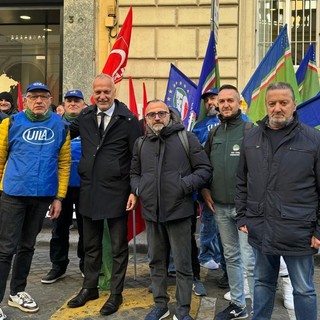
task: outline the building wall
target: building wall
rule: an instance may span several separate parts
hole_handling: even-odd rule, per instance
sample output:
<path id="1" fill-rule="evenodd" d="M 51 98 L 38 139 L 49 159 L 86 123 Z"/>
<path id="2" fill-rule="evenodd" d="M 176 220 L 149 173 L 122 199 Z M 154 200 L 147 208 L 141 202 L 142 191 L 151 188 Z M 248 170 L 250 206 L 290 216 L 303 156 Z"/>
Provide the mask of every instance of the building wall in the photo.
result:
<path id="1" fill-rule="evenodd" d="M 119 30 L 126 16 L 131 5 L 133 5 L 133 26 L 129 57 L 124 78 L 117 87 L 119 99 L 128 104 L 128 75 L 133 78 L 137 103 L 142 104 L 142 82 L 146 83 L 148 99 L 159 98 L 164 98 L 171 62 L 175 65 L 197 84 L 206 50 L 210 32 L 211 12 L 211 0 L 137 0 L 133 2 L 129 0 L 84 0 L 80 2 L 76 0 L 64 0 L 64 51 L 63 92 L 72 88 L 79 88 L 84 91 L 87 102 L 91 96 L 92 78 L 102 70 Z M 253 1 L 225 0 L 219 0 L 219 28 L 217 49 L 219 60 L 221 83 L 228 83 L 236 85 L 241 91 L 254 70 L 255 16 L 255 5 Z M 70 23 L 70 16 L 73 16 L 73 23 Z"/>
<path id="2" fill-rule="evenodd" d="M 171 62 L 175 65 L 197 84 L 206 50 L 210 32 L 211 6 L 211 0 L 137 0 L 133 2 L 129 0 L 118 0 L 120 26 L 125 18 L 131 4 L 133 3 L 133 28 L 129 56 L 125 76 L 133 78 L 136 97 L 138 104 L 142 102 L 142 82 L 146 83 L 148 99 L 157 98 L 164 98 L 166 89 L 169 71 Z M 242 89 L 254 69 L 254 38 L 255 34 L 254 25 L 254 4 L 250 1 L 231 0 L 220 0 L 219 17 L 219 28 L 217 49 L 219 60 L 221 83 L 231 83 Z M 128 103 L 128 82 L 126 78 L 118 86 L 118 93 L 121 100 Z"/>

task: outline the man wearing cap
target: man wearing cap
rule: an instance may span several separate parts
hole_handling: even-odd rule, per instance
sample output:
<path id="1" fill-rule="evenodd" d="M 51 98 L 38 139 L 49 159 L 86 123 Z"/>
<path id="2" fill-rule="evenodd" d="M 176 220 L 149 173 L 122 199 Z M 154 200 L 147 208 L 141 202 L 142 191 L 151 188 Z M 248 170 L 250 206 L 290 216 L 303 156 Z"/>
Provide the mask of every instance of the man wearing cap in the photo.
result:
<path id="1" fill-rule="evenodd" d="M 218 89 L 214 88 L 211 88 L 200 97 L 202 98 L 204 102 L 204 106 L 206 110 L 206 117 L 202 120 L 196 123 L 193 129 L 193 133 L 196 134 L 201 144 L 204 145 L 206 141 L 209 132 L 213 127 L 217 126 L 220 122 L 217 116 L 218 115 L 218 111 L 216 110 L 217 106 L 217 101 Z"/>
<path id="2" fill-rule="evenodd" d="M 218 232 L 218 228 L 211 210 L 203 202 L 202 207 L 200 233 L 200 241 L 199 264 L 203 267 L 214 270 L 220 268 L 217 262 L 221 262 L 222 254 L 220 250 Z M 206 117 L 202 120 L 196 123 L 193 130 L 202 145 L 204 145 L 211 129 L 220 124 L 220 122 L 217 116 L 218 115 L 217 106 L 218 88 L 211 88 L 201 96 L 203 100 L 206 111 Z M 224 271 L 224 276 L 218 281 L 228 287 L 227 275 Z M 198 281 L 194 285 L 194 291 L 196 292 L 198 285 Z M 225 262 L 222 265 L 225 272 Z"/>
<path id="3" fill-rule="evenodd" d="M 60 116 L 49 111 L 49 107 L 51 100 L 50 90 L 47 86 L 39 82 L 35 82 L 28 86 L 25 100 L 27 108 L 23 111 L 3 120 L 0 126 L 0 173 L 2 196 L 1 195 L 0 227 L 0 303 L 3 299 L 14 253 L 15 254 L 10 285 L 10 294 L 8 302 L 9 306 L 15 307 L 25 312 L 32 313 L 39 311 L 39 307 L 34 300 L 25 290 L 32 260 L 36 238 L 41 229 L 47 210 L 51 220 L 58 218 L 61 210 L 61 202 L 66 194 L 70 169 L 70 139 L 67 128 L 61 120 Z"/>
<path id="4" fill-rule="evenodd" d="M 199 259 L 200 265 L 208 269 L 218 269 L 219 267 L 215 260 L 220 261 L 220 252 L 217 235 L 217 226 L 213 215 L 210 209 L 207 208 L 205 204 L 203 204 L 202 210 L 200 232 L 200 248 Z M 196 123 L 193 129 L 193 133 L 195 133 L 202 145 L 204 145 L 211 129 L 219 124 L 220 122 L 217 116 L 218 115 L 217 106 L 218 89 L 214 88 L 211 88 L 201 96 L 204 102 L 204 106 L 207 112 L 206 117 L 202 120 Z"/>
<path id="5" fill-rule="evenodd" d="M 6 114 L 9 115 L 9 116 L 18 112 L 15 106 L 14 107 L 14 103 L 12 95 L 8 92 L 3 92 L 1 93 L 0 94 L 0 110 L 1 112 Z"/>
<path id="6" fill-rule="evenodd" d="M 79 202 L 80 180 L 78 172 L 78 166 L 81 155 L 81 143 L 80 136 L 71 140 L 71 156 L 72 158 L 69 182 L 67 194 L 62 203 L 62 208 L 61 213 L 58 219 L 53 220 L 53 224 L 52 237 L 50 243 L 50 259 L 52 263 L 52 267 L 48 274 L 40 280 L 44 284 L 51 284 L 65 277 L 66 270 L 69 263 L 68 255 L 69 247 L 69 228 L 72 223 L 73 213 L 73 207 L 75 206 L 76 217 L 79 236 L 77 252 L 79 260 L 79 268 L 83 274 L 84 268 L 83 233 L 82 218 L 79 212 Z M 81 91 L 76 89 L 68 91 L 67 92 L 64 97 L 64 108 L 63 119 L 70 125 L 77 117 L 85 106 L 84 98 Z"/>

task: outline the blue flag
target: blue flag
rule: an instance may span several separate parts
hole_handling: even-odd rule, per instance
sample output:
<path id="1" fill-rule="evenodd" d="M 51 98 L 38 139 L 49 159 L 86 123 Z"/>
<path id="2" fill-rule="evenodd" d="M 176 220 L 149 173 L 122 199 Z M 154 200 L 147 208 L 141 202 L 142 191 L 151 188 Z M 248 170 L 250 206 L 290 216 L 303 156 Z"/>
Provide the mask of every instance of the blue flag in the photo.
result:
<path id="1" fill-rule="evenodd" d="M 296 72 L 296 76 L 299 88 L 300 97 L 303 102 L 308 100 L 318 94 L 320 90 L 318 71 L 316 64 L 316 58 L 314 45 L 311 43 L 305 55 Z"/>
<path id="2" fill-rule="evenodd" d="M 194 111 L 198 117 L 198 121 L 205 117 L 206 111 L 201 109 L 201 96 L 211 88 L 215 88 L 219 89 L 220 85 L 220 80 L 217 55 L 214 34 L 213 30 L 211 32 L 206 53 L 203 63 L 196 94 L 194 106 Z"/>
<path id="3" fill-rule="evenodd" d="M 170 107 L 177 109 L 180 114 L 182 120 L 187 130 L 191 130 L 191 127 L 195 119 L 195 115 L 193 111 L 193 106 L 195 98 L 197 85 L 192 81 L 176 67 L 172 63 L 171 65 L 165 99 L 166 104 Z"/>
<path id="4" fill-rule="evenodd" d="M 297 107 L 297 111 L 299 118 L 300 121 L 313 127 L 315 127 L 320 130 L 320 93 L 317 93 L 319 94 L 310 99 L 304 102 Z"/>

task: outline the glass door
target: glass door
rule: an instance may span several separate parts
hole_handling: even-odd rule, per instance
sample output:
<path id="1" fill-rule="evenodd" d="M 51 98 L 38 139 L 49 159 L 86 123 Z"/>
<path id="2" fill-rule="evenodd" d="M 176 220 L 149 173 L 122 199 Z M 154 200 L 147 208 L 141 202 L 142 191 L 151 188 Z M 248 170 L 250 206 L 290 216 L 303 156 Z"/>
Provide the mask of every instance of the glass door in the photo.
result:
<path id="1" fill-rule="evenodd" d="M 61 86 L 61 69 L 62 36 L 61 27 L 61 7 L 56 7 L 38 8 L 32 7 L 32 9 L 10 8 L 0 8 L 0 91 L 4 91 L 5 82 L 11 79 L 21 83 L 22 94 L 31 82 L 40 81 L 47 84 L 50 88 L 53 99 L 53 104 L 58 105 L 61 98 L 59 94 Z M 17 86 L 12 86 L 5 91 L 10 89 L 15 100 L 17 97 Z"/>

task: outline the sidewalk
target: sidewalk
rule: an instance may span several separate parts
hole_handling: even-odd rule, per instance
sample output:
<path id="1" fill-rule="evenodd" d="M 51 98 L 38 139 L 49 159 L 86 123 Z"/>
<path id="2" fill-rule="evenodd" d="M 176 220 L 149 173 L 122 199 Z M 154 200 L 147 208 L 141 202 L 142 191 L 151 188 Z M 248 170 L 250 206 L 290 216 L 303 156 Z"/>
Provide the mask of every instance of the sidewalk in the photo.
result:
<path id="1" fill-rule="evenodd" d="M 50 225 L 46 223 L 43 230 L 39 236 L 32 266 L 28 282 L 27 290 L 39 304 L 40 308 L 39 312 L 35 314 L 26 314 L 15 308 L 8 307 L 6 303 L 9 291 L 8 287 L 2 306 L 4 311 L 8 316 L 7 320 L 21 320 L 25 319 L 44 320 L 82 320 L 107 319 L 98 313 L 108 296 L 108 292 L 104 291 L 100 293 L 100 298 L 89 302 L 83 307 L 75 309 L 67 308 L 66 303 L 80 290 L 83 280 L 78 265 L 76 254 L 77 230 L 72 228 L 71 233 L 70 262 L 66 277 L 50 285 L 41 284 L 40 280 L 50 269 L 49 255 Z M 147 288 L 150 284 L 149 271 L 146 256 L 146 248 L 145 233 L 137 236 L 136 270 L 132 250 L 132 244 L 130 245 L 131 251 L 124 292 L 124 302 L 117 313 L 106 318 L 109 320 L 142 320 L 153 306 L 152 294 L 148 293 Z M 191 315 L 197 320 L 212 320 L 215 314 L 228 306 L 228 301 L 222 299 L 227 290 L 218 288 L 217 283 L 222 274 L 222 270 L 208 270 L 201 267 L 201 276 L 208 293 L 207 297 L 192 296 Z M 295 318 L 292 311 L 288 312 L 283 306 L 280 291 L 278 289 L 272 320 L 294 320 Z M 175 278 L 168 278 L 170 301 L 169 307 L 172 314 L 166 319 L 171 320 L 174 313 L 175 289 Z M 318 256 L 316 260 L 315 282 L 318 291 L 320 294 L 320 260 Z M 250 310 L 250 300 L 247 300 L 248 309 Z"/>

